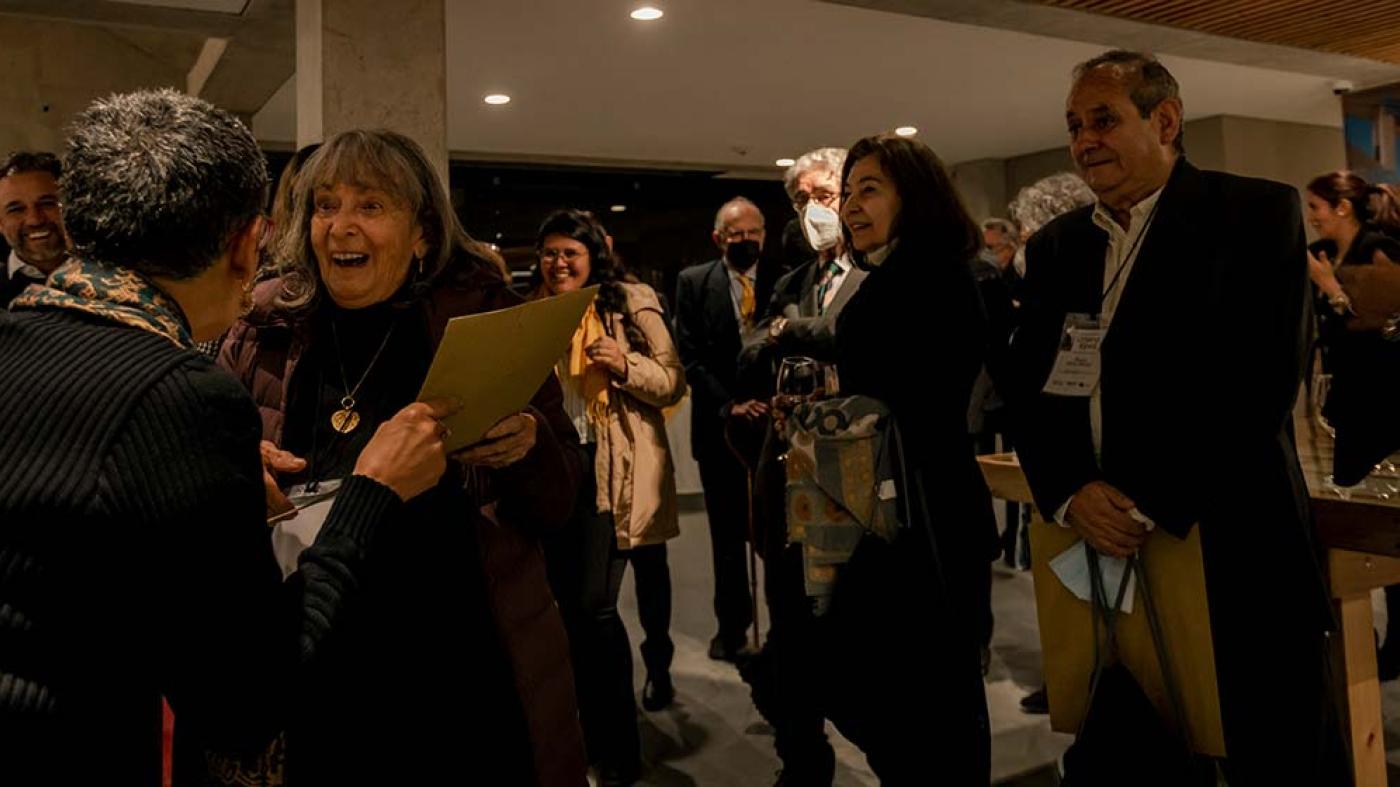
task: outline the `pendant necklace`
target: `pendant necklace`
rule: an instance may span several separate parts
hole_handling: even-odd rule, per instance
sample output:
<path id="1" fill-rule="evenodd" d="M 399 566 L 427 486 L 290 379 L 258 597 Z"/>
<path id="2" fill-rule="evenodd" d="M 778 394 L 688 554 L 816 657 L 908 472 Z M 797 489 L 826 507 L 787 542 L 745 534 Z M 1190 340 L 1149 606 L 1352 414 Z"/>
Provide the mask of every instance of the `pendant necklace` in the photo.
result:
<path id="1" fill-rule="evenodd" d="M 360 414 L 355 409 L 357 403 L 355 397 L 385 348 L 393 332 L 395 325 L 391 325 L 384 338 L 357 383 L 351 388 L 346 374 L 338 338 L 338 332 L 332 319 L 331 327 L 345 395 L 340 402 L 341 407 L 330 415 L 330 424 L 336 432 L 347 435 L 355 431 L 361 420 Z"/>

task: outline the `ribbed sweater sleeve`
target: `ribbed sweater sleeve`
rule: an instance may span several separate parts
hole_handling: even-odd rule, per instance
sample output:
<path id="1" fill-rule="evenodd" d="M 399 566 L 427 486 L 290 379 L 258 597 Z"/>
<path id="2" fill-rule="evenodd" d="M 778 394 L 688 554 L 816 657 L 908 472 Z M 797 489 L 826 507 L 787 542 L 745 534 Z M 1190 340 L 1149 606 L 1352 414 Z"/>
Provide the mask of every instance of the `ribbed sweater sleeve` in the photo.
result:
<path id="1" fill-rule="evenodd" d="M 157 635 L 162 687 L 180 721 L 211 746 L 232 750 L 260 748 L 280 727 L 300 666 L 310 663 L 354 586 L 373 528 L 398 512 L 401 502 L 391 490 L 367 478 L 354 477 L 343 487 L 315 544 L 302 554 L 299 571 L 283 583 L 271 549 L 263 496 L 258 417 L 252 402 L 234 379 L 204 359 L 193 357 L 158 381 L 137 402 L 113 442 L 101 469 L 100 504 L 113 521 L 140 522 L 152 547 L 162 585 L 155 593 L 165 624 Z"/>

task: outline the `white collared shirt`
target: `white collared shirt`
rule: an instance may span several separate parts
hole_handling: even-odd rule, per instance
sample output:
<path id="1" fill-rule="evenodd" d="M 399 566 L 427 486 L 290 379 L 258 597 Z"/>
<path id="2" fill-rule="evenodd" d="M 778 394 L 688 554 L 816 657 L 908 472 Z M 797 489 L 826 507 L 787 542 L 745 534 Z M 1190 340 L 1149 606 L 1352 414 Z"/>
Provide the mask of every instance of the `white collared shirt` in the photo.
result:
<path id="1" fill-rule="evenodd" d="M 1153 219 L 1155 208 L 1162 192 L 1160 188 L 1131 208 L 1129 226 L 1125 229 L 1117 223 L 1102 202 L 1096 204 L 1092 217 L 1093 222 L 1108 233 L 1102 291 L 1104 295 L 1100 308 L 1099 320 L 1107 335 L 1110 328 L 1113 315 L 1124 291 Z M 1093 446 L 1096 458 L 1101 457 L 1102 443 L 1102 379 L 1090 396 L 1090 416 Z"/>
<path id="2" fill-rule="evenodd" d="M 45 274 L 36 267 L 25 262 L 20 258 L 14 250 L 10 250 L 7 267 L 7 276 L 8 280 L 13 280 L 18 273 L 22 273 L 27 276 L 42 281 L 47 278 Z"/>
<path id="3" fill-rule="evenodd" d="M 1162 192 L 1160 188 L 1130 209 L 1129 227 L 1125 229 L 1118 224 L 1101 201 L 1097 203 L 1092 215 L 1093 222 L 1108 234 L 1102 290 L 1104 294 L 1099 315 L 1100 326 L 1107 331 L 1145 239 L 1144 235 L 1150 228 L 1155 209 Z M 1090 395 L 1090 421 L 1092 441 L 1096 461 L 1101 461 L 1102 441 L 1102 379 Z M 1066 501 L 1055 514 L 1056 522 L 1067 527 L 1066 516 L 1070 500 Z"/>
<path id="4" fill-rule="evenodd" d="M 756 280 L 757 262 L 746 271 L 740 272 L 735 270 L 726 259 L 722 261 L 729 278 L 731 299 L 736 319 L 742 327 L 743 321 L 741 306 L 745 287 L 740 282 L 741 278 L 747 279 L 751 288 L 756 287 Z M 765 305 L 755 303 L 755 318 Z"/>

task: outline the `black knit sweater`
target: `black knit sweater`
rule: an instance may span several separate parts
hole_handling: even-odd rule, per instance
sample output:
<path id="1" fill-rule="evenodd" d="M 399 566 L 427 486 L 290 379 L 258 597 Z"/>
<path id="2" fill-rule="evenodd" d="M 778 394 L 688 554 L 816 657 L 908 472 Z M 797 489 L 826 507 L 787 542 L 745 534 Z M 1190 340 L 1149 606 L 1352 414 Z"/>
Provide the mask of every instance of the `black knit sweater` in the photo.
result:
<path id="1" fill-rule="evenodd" d="M 279 730 L 296 671 L 315 651 L 354 585 L 371 531 L 403 505 L 391 490 L 360 476 L 345 485 L 316 544 L 302 555 L 300 571 L 283 584 L 270 548 L 262 491 L 258 416 L 243 387 L 208 360 L 155 334 L 66 312 L 0 312 L 0 780 L 7 784 L 56 783 L 159 784 L 159 696 L 169 699 L 182 732 L 225 750 L 259 750 Z"/>

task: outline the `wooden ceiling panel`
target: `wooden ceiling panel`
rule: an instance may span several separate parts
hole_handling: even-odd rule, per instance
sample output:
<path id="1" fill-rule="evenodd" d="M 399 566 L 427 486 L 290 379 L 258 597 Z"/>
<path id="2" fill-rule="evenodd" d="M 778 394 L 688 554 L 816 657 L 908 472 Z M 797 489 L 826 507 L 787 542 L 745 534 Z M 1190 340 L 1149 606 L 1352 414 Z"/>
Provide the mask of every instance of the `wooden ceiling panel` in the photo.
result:
<path id="1" fill-rule="evenodd" d="M 1087 12 L 1256 42 L 1295 47 L 1400 64 L 1400 0 L 1172 0 L 1028 0 L 1042 5 Z"/>

